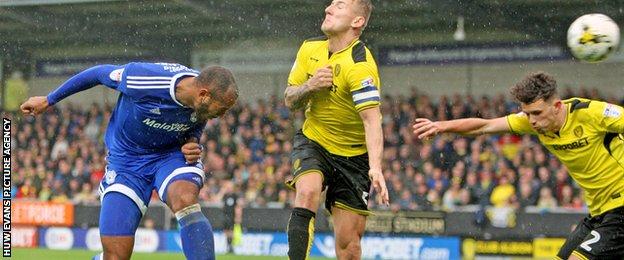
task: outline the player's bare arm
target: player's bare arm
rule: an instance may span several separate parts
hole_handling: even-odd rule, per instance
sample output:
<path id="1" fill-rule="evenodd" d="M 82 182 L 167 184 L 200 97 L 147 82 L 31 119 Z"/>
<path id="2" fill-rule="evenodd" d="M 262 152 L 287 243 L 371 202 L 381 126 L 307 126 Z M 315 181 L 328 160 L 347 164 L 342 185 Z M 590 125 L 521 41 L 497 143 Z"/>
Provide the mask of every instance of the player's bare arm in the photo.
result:
<path id="1" fill-rule="evenodd" d="M 370 165 L 369 176 L 371 179 L 373 188 L 374 188 L 377 194 L 377 199 L 379 204 L 389 205 L 389 196 L 384 177 L 382 173 L 383 136 L 381 121 L 381 113 L 379 107 L 374 107 L 362 111 L 359 113 L 364 125 L 366 142 L 369 158 L 369 167 Z"/>
<path id="2" fill-rule="evenodd" d="M 440 133 L 455 133 L 463 135 L 478 135 L 504 132 L 508 132 L 511 130 L 507 121 L 506 116 L 492 119 L 472 118 L 459 119 L 446 121 L 434 121 L 424 118 L 420 118 L 416 119 L 413 128 L 413 133 L 420 139 L 432 137 Z"/>
<path id="3" fill-rule="evenodd" d="M 285 102 L 286 106 L 292 110 L 303 108 L 307 103 L 312 94 L 317 91 L 331 87 L 333 83 L 333 75 L 332 71 L 331 66 L 326 66 L 328 67 L 321 68 L 316 71 L 315 75 L 306 81 L 303 85 L 299 86 L 290 86 L 286 88 L 285 93 Z"/>
<path id="4" fill-rule="evenodd" d="M 25 115 L 31 115 L 33 116 L 38 115 L 42 113 L 47 109 L 49 105 L 47 99 L 47 97 L 43 96 L 33 96 L 35 97 L 31 97 L 20 106 L 20 109 L 24 116 Z"/>

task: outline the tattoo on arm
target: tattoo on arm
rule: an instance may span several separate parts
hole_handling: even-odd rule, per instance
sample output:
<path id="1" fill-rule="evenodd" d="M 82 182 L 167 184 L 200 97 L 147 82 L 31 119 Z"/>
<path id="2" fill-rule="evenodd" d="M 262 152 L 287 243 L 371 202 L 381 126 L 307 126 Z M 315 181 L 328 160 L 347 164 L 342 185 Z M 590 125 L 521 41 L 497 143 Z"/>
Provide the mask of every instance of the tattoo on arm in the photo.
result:
<path id="1" fill-rule="evenodd" d="M 313 93 L 308 86 L 304 84 L 300 86 L 290 86 L 286 88 L 285 93 L 285 100 L 286 106 L 293 110 L 299 109 L 305 107 Z"/>

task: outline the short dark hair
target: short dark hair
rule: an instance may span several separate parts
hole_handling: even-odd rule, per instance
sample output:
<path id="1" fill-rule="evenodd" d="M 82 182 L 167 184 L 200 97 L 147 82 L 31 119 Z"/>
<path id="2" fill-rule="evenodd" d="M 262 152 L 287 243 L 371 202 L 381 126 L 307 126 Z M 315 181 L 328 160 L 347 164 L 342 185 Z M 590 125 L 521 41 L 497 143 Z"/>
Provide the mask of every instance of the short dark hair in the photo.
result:
<path id="1" fill-rule="evenodd" d="M 364 27 L 366 27 L 370 18 L 372 11 L 374 8 L 374 7 L 371 0 L 354 0 L 358 7 L 362 13 L 363 17 L 365 18 L 365 22 Z"/>
<path id="2" fill-rule="evenodd" d="M 541 71 L 529 73 L 525 78 L 513 86 L 510 90 L 511 95 L 513 96 L 515 100 L 521 103 L 528 104 L 532 103 L 539 100 L 539 99 L 548 100 L 552 97 L 557 95 L 557 87 L 556 80 L 550 75 Z"/>
<path id="3" fill-rule="evenodd" d="M 238 90 L 236 82 L 234 77 L 231 71 L 226 68 L 219 66 L 210 66 L 203 69 L 200 73 L 197 79 L 198 84 L 202 87 L 206 87 L 211 86 L 211 90 L 210 95 L 214 98 L 220 100 L 224 100 L 227 94 L 231 92 L 235 95 L 235 101 L 238 96 Z"/>

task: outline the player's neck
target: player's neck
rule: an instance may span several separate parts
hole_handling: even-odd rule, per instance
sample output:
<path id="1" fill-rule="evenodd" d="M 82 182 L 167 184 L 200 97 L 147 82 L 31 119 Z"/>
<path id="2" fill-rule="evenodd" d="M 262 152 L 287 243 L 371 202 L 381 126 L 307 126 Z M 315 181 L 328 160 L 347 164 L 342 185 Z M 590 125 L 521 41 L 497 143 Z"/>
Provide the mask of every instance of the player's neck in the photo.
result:
<path id="1" fill-rule="evenodd" d="M 566 121 L 567 113 L 567 107 L 564 103 L 563 106 L 559 112 L 556 116 L 556 123 L 557 125 L 555 126 L 556 128 L 554 132 L 559 132 L 564 125 Z"/>
<path id="2" fill-rule="evenodd" d="M 187 77 L 179 81 L 175 88 L 175 96 L 178 101 L 182 104 L 187 107 L 194 108 L 194 94 L 193 81 L 194 77 Z"/>
<path id="3" fill-rule="evenodd" d="M 344 49 L 351 44 L 354 40 L 358 39 L 359 35 L 358 35 L 353 31 L 349 31 L 342 34 L 332 35 L 328 36 L 329 52 L 331 53 L 335 53 L 340 51 Z"/>

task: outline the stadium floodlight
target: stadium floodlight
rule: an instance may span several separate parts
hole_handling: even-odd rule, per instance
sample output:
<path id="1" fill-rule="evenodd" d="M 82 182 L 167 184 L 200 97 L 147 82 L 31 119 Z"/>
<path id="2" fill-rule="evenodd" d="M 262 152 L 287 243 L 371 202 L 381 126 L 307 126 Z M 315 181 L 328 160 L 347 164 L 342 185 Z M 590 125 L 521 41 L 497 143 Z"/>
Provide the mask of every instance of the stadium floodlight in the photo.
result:
<path id="1" fill-rule="evenodd" d="M 0 6 L 24 6 L 43 5 L 47 5 L 70 4 L 89 3 L 98 2 L 103 2 L 122 1 L 126 0 L 0 0 Z"/>

